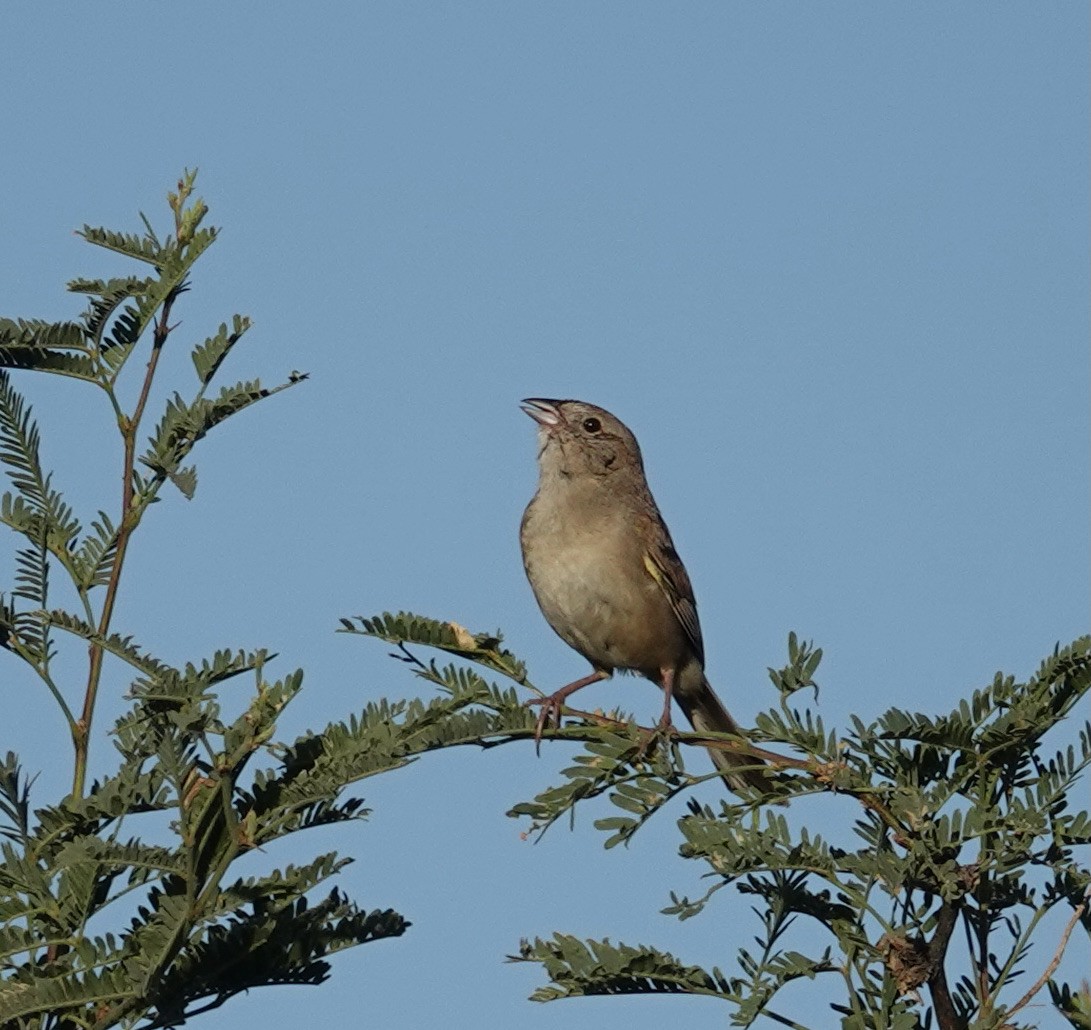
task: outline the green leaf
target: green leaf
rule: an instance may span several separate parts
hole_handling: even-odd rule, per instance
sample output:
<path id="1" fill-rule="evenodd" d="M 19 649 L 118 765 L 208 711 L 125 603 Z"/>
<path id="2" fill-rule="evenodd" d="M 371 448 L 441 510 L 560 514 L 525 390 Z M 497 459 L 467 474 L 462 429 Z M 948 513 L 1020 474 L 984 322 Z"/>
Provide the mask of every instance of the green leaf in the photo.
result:
<path id="1" fill-rule="evenodd" d="M 233 316 L 231 330 L 225 323 L 221 324 L 216 335 L 206 339 L 204 343 L 197 346 L 192 353 L 192 358 L 197 374 L 202 386 L 206 386 L 215 375 L 224 360 L 241 337 L 251 326 L 250 319 L 237 314 Z"/>
<path id="2" fill-rule="evenodd" d="M 155 240 L 147 236 L 138 236 L 134 234 L 120 233 L 100 227 L 93 227 L 85 224 L 82 229 L 77 231 L 78 235 L 93 244 L 134 259 L 153 265 L 159 265 L 163 259 L 164 248 Z"/>
<path id="3" fill-rule="evenodd" d="M 79 570 L 78 584 L 85 589 L 106 585 L 109 581 L 116 556 L 118 542 L 117 529 L 108 515 L 100 509 L 97 519 L 92 522 L 91 530 L 77 546 L 73 556 L 75 567 Z"/>
<path id="4" fill-rule="evenodd" d="M 179 673 L 166 664 L 143 652 L 134 644 L 131 636 L 121 636 L 115 632 L 103 637 L 96 628 L 91 626 L 81 619 L 62 610 L 53 610 L 48 613 L 48 623 L 69 633 L 80 637 L 121 659 L 137 671 L 150 678 L 159 680 L 168 677 L 177 677 Z"/>
<path id="5" fill-rule="evenodd" d="M 36 320 L 18 320 L 0 319 L 0 367 L 49 372 L 91 382 L 98 382 L 96 368 L 89 354 L 82 327 L 77 323 L 68 322 L 52 323 Z"/>
<path id="6" fill-rule="evenodd" d="M 183 495 L 188 500 L 193 500 L 197 485 L 197 475 L 195 466 L 189 466 L 167 473 L 169 480 Z"/>
<path id="7" fill-rule="evenodd" d="M 39 456 L 39 432 L 22 397 L 13 387 L 7 372 L 0 370 L 0 461 L 7 465 L 9 478 L 34 516 L 41 520 L 41 525 L 14 512 L 18 502 L 5 496 L 3 506 L 4 520 L 20 521 L 24 527 L 21 531 L 33 540 L 44 538 L 53 554 L 65 550 L 69 540 L 79 534 L 80 526 L 71 509 L 51 484 L 51 476 L 44 473 Z"/>
<path id="8" fill-rule="evenodd" d="M 554 986 L 537 988 L 530 1000 L 543 1002 L 569 997 L 607 995 L 650 994 L 689 994 L 725 998 L 733 992 L 731 986 L 718 970 L 707 972 L 699 966 L 684 964 L 670 954 L 650 947 L 613 944 L 607 939 L 584 941 L 570 935 L 557 933 L 549 940 L 522 941 L 518 955 L 508 957 L 512 962 L 534 962 L 541 963 Z"/>
<path id="9" fill-rule="evenodd" d="M 139 460 L 162 476 L 173 480 L 188 497 L 197 483 L 193 469 L 180 469 L 180 464 L 196 444 L 213 428 L 232 416 L 258 402 L 292 386 L 295 382 L 288 382 L 272 388 L 263 388 L 257 380 L 249 382 L 241 382 L 232 387 L 225 387 L 215 399 L 198 398 L 189 405 L 176 393 L 168 402 L 167 409 L 149 442 L 150 448 Z"/>
<path id="10" fill-rule="evenodd" d="M 90 346 L 99 351 L 116 346 L 116 341 L 106 335 L 106 331 L 115 313 L 127 300 L 144 295 L 158 282 L 155 277 L 125 277 L 106 280 L 92 280 L 80 279 L 69 282 L 68 289 L 72 292 L 89 294 L 92 298 L 87 309 L 82 316 L 84 324 L 84 333 Z"/>
<path id="11" fill-rule="evenodd" d="M 355 620 L 341 619 L 341 632 L 358 633 L 400 645 L 417 644 L 436 648 L 471 660 L 491 670 L 502 674 L 521 684 L 526 682 L 526 667 L 511 652 L 501 648 L 503 637 L 499 632 L 474 634 L 457 623 L 440 621 L 406 612 L 392 614 L 387 612 L 373 617 L 357 616 Z"/>

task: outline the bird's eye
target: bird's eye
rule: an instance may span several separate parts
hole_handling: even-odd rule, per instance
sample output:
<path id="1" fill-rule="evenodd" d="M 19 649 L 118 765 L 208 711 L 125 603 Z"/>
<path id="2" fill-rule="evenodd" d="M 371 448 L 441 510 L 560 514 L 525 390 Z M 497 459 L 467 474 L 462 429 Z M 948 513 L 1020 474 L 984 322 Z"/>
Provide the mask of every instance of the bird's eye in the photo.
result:
<path id="1" fill-rule="evenodd" d="M 601 423 L 599 419 L 594 417 L 588 417 L 582 421 L 582 428 L 587 432 L 591 434 L 595 434 L 601 431 Z"/>

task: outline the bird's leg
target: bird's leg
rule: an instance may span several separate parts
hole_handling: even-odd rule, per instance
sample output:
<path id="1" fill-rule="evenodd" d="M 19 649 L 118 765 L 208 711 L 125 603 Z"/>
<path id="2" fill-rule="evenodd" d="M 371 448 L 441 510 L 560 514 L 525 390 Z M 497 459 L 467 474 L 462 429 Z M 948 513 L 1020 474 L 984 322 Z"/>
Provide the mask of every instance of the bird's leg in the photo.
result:
<path id="1" fill-rule="evenodd" d="M 591 684 L 610 678 L 611 672 L 597 668 L 590 674 L 561 688 L 549 696 L 542 698 L 533 698 L 527 701 L 527 705 L 541 705 L 542 708 L 536 723 L 534 736 L 537 752 L 540 748 L 540 743 L 543 731 L 551 721 L 559 727 L 560 713 L 565 701 L 570 695 Z"/>
<path id="2" fill-rule="evenodd" d="M 660 679 L 658 683 L 664 693 L 664 706 L 659 720 L 654 729 L 650 730 L 634 754 L 634 761 L 640 761 L 648 754 L 661 736 L 673 734 L 672 709 L 673 690 L 675 678 L 675 670 L 671 667 L 660 669 Z"/>
<path id="3" fill-rule="evenodd" d="M 661 670 L 661 686 L 664 697 L 664 705 L 658 726 L 659 731 L 666 731 L 672 729 L 672 705 L 675 670 L 671 666 Z"/>

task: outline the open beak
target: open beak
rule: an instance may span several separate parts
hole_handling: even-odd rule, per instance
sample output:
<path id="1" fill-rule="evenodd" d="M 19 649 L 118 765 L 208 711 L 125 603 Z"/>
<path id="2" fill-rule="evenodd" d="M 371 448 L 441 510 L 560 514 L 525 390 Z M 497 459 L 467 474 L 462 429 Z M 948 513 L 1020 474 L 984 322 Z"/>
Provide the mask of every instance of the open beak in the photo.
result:
<path id="1" fill-rule="evenodd" d="M 548 428 L 556 427 L 563 421 L 557 401 L 540 398 L 529 398 L 523 400 L 520 405 L 523 411 L 543 427 Z"/>

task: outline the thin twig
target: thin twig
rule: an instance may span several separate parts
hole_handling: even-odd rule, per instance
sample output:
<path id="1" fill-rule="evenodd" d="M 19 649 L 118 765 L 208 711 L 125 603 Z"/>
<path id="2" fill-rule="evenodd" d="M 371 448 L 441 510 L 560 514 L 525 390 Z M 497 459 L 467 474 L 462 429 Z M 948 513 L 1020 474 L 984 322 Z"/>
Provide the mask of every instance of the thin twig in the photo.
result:
<path id="1" fill-rule="evenodd" d="M 121 516 L 117 532 L 117 542 L 98 627 L 98 636 L 103 639 L 108 636 L 128 544 L 135 525 L 133 514 L 134 489 L 133 485 L 137 432 L 146 407 L 161 352 L 170 333 L 169 314 L 179 291 L 174 290 L 167 297 L 155 326 L 151 352 L 140 394 L 133 415 L 121 425 L 124 447 Z M 73 795 L 82 796 L 86 776 L 91 727 L 105 652 L 100 643 L 92 642 L 89 647 L 89 672 L 83 707 L 75 738 L 75 761 Z"/>
<path id="2" fill-rule="evenodd" d="M 1021 1009 L 1027 1006 L 1032 999 L 1045 985 L 1056 970 L 1060 963 L 1069 940 L 1074 929 L 1087 908 L 1087 898 L 1085 894 L 1085 899 L 1076 907 L 1062 934 L 1059 945 L 1052 959 L 1041 976 L 1005 1015 L 1006 1019 Z"/>

